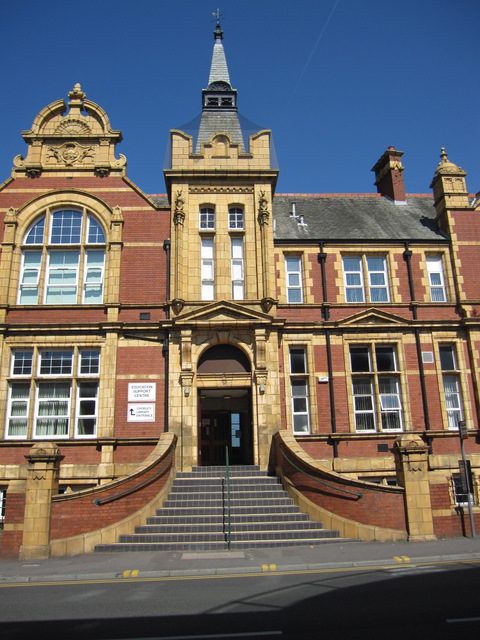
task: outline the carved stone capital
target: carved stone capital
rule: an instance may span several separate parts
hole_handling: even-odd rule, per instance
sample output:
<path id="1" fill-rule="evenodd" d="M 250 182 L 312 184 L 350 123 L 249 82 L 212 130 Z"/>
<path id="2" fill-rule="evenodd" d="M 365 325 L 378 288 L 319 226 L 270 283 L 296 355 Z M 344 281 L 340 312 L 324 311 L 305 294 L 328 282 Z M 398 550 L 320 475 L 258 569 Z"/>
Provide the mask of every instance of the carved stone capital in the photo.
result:
<path id="1" fill-rule="evenodd" d="M 182 210 L 182 212 L 175 212 L 173 218 L 174 226 L 176 227 L 185 225 L 184 224 L 185 218 L 185 214 Z"/>
<path id="2" fill-rule="evenodd" d="M 193 384 L 193 380 L 194 374 L 192 373 L 183 373 L 181 374 L 180 375 L 180 382 L 181 386 L 183 389 L 184 394 L 187 398 L 190 394 L 191 388 Z"/>
<path id="3" fill-rule="evenodd" d="M 266 370 L 264 371 L 260 371 L 256 370 L 255 373 L 255 380 L 259 393 L 263 395 L 265 392 L 265 387 L 267 380 L 268 374 Z"/>

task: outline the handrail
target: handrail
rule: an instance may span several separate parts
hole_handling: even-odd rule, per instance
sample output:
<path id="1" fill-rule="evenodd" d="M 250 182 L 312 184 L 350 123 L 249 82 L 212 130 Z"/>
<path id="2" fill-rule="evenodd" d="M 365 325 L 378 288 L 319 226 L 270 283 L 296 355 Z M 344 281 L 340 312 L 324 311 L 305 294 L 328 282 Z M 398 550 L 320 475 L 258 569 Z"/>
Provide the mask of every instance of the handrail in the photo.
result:
<path id="1" fill-rule="evenodd" d="M 144 486 L 148 484 L 160 474 L 168 465 L 170 463 L 176 448 L 176 442 L 174 442 L 172 446 L 172 450 L 167 460 L 164 465 L 149 478 L 134 486 L 122 492 L 107 497 L 103 499 L 96 499 L 92 501 L 96 506 L 100 506 L 108 502 L 115 500 L 131 493 Z"/>
<path id="2" fill-rule="evenodd" d="M 226 446 L 226 470 L 227 492 L 227 540 L 228 548 L 230 551 L 231 545 L 231 515 L 230 492 L 230 476 L 229 457 L 228 446 Z"/>
<path id="3" fill-rule="evenodd" d="M 354 496 L 360 499 L 363 497 L 363 493 L 358 493 L 354 492 L 331 485 L 315 477 L 310 475 L 301 469 L 290 460 L 287 456 L 283 450 L 282 444 L 279 444 L 279 448 L 282 454 L 287 461 L 296 469 L 301 473 L 307 477 L 331 489 Z"/>

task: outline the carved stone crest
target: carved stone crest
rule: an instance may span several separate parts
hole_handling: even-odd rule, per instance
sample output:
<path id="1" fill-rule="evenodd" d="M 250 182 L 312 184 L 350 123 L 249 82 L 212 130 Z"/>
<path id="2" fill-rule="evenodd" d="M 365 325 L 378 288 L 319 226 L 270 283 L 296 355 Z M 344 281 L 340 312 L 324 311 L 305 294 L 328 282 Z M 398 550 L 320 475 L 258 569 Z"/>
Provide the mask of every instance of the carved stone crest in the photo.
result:
<path id="1" fill-rule="evenodd" d="M 93 147 L 80 144 L 76 142 L 67 142 L 58 147 L 48 146 L 48 160 L 55 160 L 68 166 L 81 163 L 85 157 L 93 157 Z"/>

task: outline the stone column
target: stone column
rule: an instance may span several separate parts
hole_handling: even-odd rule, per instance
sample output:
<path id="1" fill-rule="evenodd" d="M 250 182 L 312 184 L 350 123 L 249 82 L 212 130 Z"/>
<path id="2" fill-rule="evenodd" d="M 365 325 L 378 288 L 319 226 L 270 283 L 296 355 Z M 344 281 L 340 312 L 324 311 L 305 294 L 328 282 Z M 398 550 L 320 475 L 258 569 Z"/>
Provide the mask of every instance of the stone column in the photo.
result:
<path id="1" fill-rule="evenodd" d="M 270 214 L 268 210 L 268 202 L 265 196 L 265 191 L 261 190 L 259 193 L 258 206 L 258 221 L 260 229 L 261 251 L 262 277 L 262 282 L 261 299 L 266 298 L 270 296 L 269 285 L 269 251 L 267 235 L 267 227 L 269 223 Z"/>
<path id="2" fill-rule="evenodd" d="M 180 306 L 183 301 L 183 279 L 185 275 L 184 270 L 186 264 L 183 252 L 185 213 L 184 208 L 185 202 L 181 188 L 176 193 L 173 212 L 174 232 L 174 258 L 172 267 L 173 277 L 173 297 L 175 301 L 181 301 Z"/>
<path id="3" fill-rule="evenodd" d="M 23 538 L 19 554 L 19 559 L 35 559 L 48 558 L 50 554 L 51 497 L 58 492 L 59 471 L 61 456 L 59 448 L 53 443 L 47 442 L 39 442 L 32 447 L 29 454 L 25 456 L 28 462 Z"/>
<path id="4" fill-rule="evenodd" d="M 411 433 L 397 437 L 395 444 L 395 451 L 396 467 L 398 483 L 405 488 L 405 505 L 407 521 L 407 528 L 409 535 L 409 541 L 422 541 L 435 540 L 430 494 L 430 487 L 428 477 L 428 447 L 419 436 Z"/>

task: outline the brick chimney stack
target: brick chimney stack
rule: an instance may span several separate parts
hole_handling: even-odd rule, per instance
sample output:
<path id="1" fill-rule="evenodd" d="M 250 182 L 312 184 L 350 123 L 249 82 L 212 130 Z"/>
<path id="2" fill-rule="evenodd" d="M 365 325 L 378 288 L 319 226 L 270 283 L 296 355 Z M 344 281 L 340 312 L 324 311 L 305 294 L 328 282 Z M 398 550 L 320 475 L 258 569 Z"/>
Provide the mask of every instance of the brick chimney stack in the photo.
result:
<path id="1" fill-rule="evenodd" d="M 392 199 L 396 202 L 402 203 L 406 201 L 403 173 L 404 168 L 401 162 L 402 151 L 395 150 L 393 146 L 390 146 L 371 170 L 375 172 L 375 184 L 377 187 L 377 192 Z"/>

